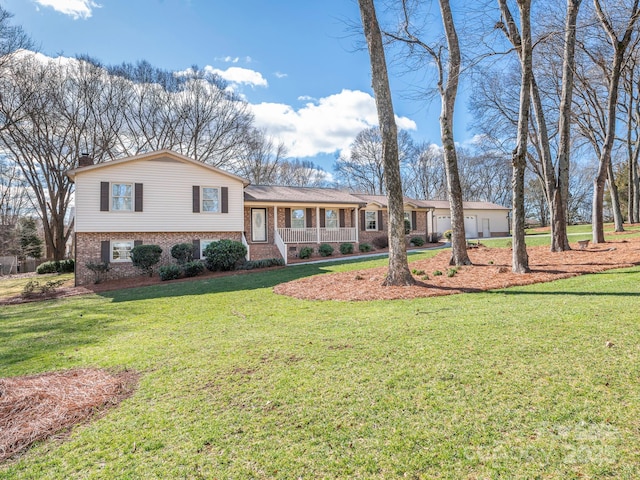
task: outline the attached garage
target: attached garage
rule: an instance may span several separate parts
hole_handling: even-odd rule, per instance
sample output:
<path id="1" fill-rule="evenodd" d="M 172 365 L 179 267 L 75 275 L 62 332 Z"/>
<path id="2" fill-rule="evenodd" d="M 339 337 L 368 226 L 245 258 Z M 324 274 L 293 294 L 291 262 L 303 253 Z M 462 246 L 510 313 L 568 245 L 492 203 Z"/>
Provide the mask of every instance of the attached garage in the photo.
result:
<path id="1" fill-rule="evenodd" d="M 478 238 L 477 217 L 474 215 L 465 215 L 464 221 L 464 225 L 466 238 Z"/>
<path id="2" fill-rule="evenodd" d="M 510 209 L 499 205 L 487 202 L 463 202 L 465 234 L 466 238 L 484 238 L 506 236 L 510 236 L 509 218 Z M 441 237 L 443 233 L 451 228 L 450 206 L 448 201 L 423 201 L 434 208 L 431 219 L 430 227 L 435 232 L 437 237 Z"/>
<path id="3" fill-rule="evenodd" d="M 437 215 L 436 218 L 436 226 L 435 231 L 442 235 L 444 232 L 451 229 L 451 219 L 450 215 Z"/>

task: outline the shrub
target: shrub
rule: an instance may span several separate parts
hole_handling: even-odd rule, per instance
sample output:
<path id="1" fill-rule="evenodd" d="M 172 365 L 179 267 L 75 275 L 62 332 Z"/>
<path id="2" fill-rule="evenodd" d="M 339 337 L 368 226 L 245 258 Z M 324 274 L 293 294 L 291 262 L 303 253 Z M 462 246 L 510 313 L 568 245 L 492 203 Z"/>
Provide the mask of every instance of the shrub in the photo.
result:
<path id="1" fill-rule="evenodd" d="M 189 262 L 193 261 L 193 245 L 189 243 L 182 243 L 174 245 L 171 249 L 171 256 L 176 259 L 179 265 L 184 265 Z"/>
<path id="2" fill-rule="evenodd" d="M 239 263 L 243 260 L 247 253 L 247 249 L 241 242 L 225 239 L 212 242 L 205 248 L 204 252 L 206 268 L 212 271 L 227 271 L 235 269 Z"/>
<path id="3" fill-rule="evenodd" d="M 437 270 L 432 273 L 434 277 L 435 276 L 439 276 L 443 275 L 442 271 L 438 270 Z"/>
<path id="4" fill-rule="evenodd" d="M 339 249 L 340 253 L 344 255 L 353 253 L 354 247 L 352 243 L 344 243 L 340 244 Z"/>
<path id="5" fill-rule="evenodd" d="M 183 267 L 184 275 L 187 277 L 194 277 L 200 274 L 204 271 L 205 267 L 202 262 L 197 260 L 186 262 Z"/>
<path id="6" fill-rule="evenodd" d="M 57 271 L 57 273 L 73 273 L 75 269 L 75 261 L 72 259 L 66 259 L 58 262 Z"/>
<path id="7" fill-rule="evenodd" d="M 298 257 L 302 259 L 307 259 L 311 257 L 313 253 L 313 251 L 312 247 L 306 246 L 301 248 Z"/>
<path id="8" fill-rule="evenodd" d="M 404 219 L 404 231 L 405 235 L 408 235 L 411 231 L 411 223 L 408 219 Z"/>
<path id="9" fill-rule="evenodd" d="M 360 243 L 359 246 L 359 251 L 363 253 L 366 253 L 371 251 L 372 250 L 372 246 L 368 243 Z"/>
<path id="10" fill-rule="evenodd" d="M 323 257 L 331 256 L 334 252 L 334 248 L 330 245 L 325 243 L 326 244 L 321 244 L 318 249 L 319 254 Z"/>
<path id="11" fill-rule="evenodd" d="M 38 274 L 46 274 L 57 273 L 57 268 L 58 268 L 56 264 L 60 262 L 52 261 L 48 261 L 41 264 L 37 267 L 36 272 Z"/>
<path id="12" fill-rule="evenodd" d="M 159 268 L 159 276 L 162 281 L 165 281 L 177 279 L 182 275 L 182 269 L 177 265 L 164 265 Z"/>
<path id="13" fill-rule="evenodd" d="M 458 271 L 458 269 L 454 267 L 455 268 L 452 268 L 448 269 L 447 273 L 447 277 L 451 277 L 455 276 Z"/>
<path id="14" fill-rule="evenodd" d="M 94 275 L 94 284 L 100 284 L 104 278 L 104 276 L 110 269 L 110 264 L 107 262 L 89 262 L 85 264 L 86 268 L 90 270 Z"/>
<path id="15" fill-rule="evenodd" d="M 65 259 L 67 260 L 55 261 L 51 261 L 45 262 L 39 265 L 36 270 L 36 274 L 66 273 L 73 273 L 75 268 L 75 261 L 72 259 Z"/>
<path id="16" fill-rule="evenodd" d="M 426 243 L 425 242 L 424 238 L 419 236 L 414 236 L 416 237 L 412 237 L 410 243 L 418 247 L 422 246 Z"/>
<path id="17" fill-rule="evenodd" d="M 139 268 L 144 273 L 152 277 L 153 271 L 153 267 L 159 262 L 162 251 L 161 247 L 157 245 L 137 245 L 131 251 L 131 259 L 133 266 Z"/>
<path id="18" fill-rule="evenodd" d="M 46 294 L 52 292 L 63 284 L 65 280 L 53 280 L 47 281 L 43 286 L 39 281 L 35 280 L 30 280 L 25 286 L 23 290 L 22 295 L 26 297 L 36 294 Z"/>
<path id="19" fill-rule="evenodd" d="M 424 275 L 425 273 L 425 271 L 423 270 L 413 269 L 412 272 L 415 275 Z"/>
<path id="20" fill-rule="evenodd" d="M 381 235 L 376 237 L 371 241 L 376 248 L 383 249 L 388 247 L 388 236 L 386 235 Z"/>
<path id="21" fill-rule="evenodd" d="M 443 237 L 450 241 L 452 237 L 452 230 L 450 229 L 443 233 Z"/>
<path id="22" fill-rule="evenodd" d="M 243 264 L 241 268 L 248 270 L 255 269 L 272 267 L 273 266 L 284 266 L 285 264 L 284 259 L 280 258 L 269 258 L 265 259 L 248 261 Z"/>

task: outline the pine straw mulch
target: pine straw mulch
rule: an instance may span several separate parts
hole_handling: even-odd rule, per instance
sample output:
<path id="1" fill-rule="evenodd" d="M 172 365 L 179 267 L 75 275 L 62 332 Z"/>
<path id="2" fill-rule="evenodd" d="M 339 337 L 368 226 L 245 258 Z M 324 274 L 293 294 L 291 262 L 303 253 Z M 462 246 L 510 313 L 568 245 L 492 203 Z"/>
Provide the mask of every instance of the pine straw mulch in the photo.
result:
<path id="1" fill-rule="evenodd" d="M 511 273 L 511 249 L 480 247 L 467 250 L 473 265 L 460 267 L 452 277 L 448 277 L 450 250 L 443 251 L 432 258 L 412 262 L 408 265 L 412 272 L 423 271 L 418 274 L 414 273 L 417 284 L 413 286 L 397 287 L 382 287 L 387 267 L 312 276 L 274 286 L 275 293 L 302 299 L 352 301 L 407 299 L 483 291 L 550 281 L 579 275 L 632 266 L 640 264 L 640 238 L 630 238 L 580 249 L 577 243 L 572 245 L 573 250 L 564 252 L 550 252 L 548 246 L 532 247 L 527 248 L 531 273 L 527 274 Z M 434 276 L 433 271 L 440 271 L 444 275 Z"/>
<path id="2" fill-rule="evenodd" d="M 35 442 L 54 436 L 64 437 L 71 426 L 88 420 L 117 405 L 132 394 L 138 380 L 138 374 L 131 371 L 125 371 L 113 374 L 99 369 L 82 368 L 59 372 L 45 373 L 38 375 L 9 378 L 0 378 L 0 462 L 14 457 Z"/>

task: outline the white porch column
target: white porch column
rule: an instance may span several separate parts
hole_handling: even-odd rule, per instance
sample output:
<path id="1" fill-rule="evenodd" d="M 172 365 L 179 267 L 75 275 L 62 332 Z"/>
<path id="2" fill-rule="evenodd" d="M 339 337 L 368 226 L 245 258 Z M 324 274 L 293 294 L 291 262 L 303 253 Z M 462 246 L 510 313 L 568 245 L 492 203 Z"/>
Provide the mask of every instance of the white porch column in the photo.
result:
<path id="1" fill-rule="evenodd" d="M 319 206 L 316 206 L 316 225 L 317 243 L 319 244 L 321 243 L 320 238 L 320 210 Z"/>
<path id="2" fill-rule="evenodd" d="M 356 235 L 356 243 L 359 243 L 359 224 L 360 226 L 359 217 L 359 208 L 357 207 L 354 209 L 355 213 L 355 217 L 352 218 L 352 227 L 355 227 Z"/>
<path id="3" fill-rule="evenodd" d="M 277 206 L 274 205 L 273 209 L 274 213 L 274 223 L 273 221 L 274 228 L 274 239 L 277 232 L 278 226 L 278 217 L 277 210 L 278 210 Z"/>

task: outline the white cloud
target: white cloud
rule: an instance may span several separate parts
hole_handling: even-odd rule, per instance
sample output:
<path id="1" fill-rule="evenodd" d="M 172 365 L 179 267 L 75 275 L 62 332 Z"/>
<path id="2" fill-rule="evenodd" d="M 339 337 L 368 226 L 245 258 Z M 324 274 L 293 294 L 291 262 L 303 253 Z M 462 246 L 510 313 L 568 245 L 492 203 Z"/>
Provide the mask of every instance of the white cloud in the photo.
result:
<path id="1" fill-rule="evenodd" d="M 274 75 L 278 78 L 284 78 L 288 77 L 288 74 L 276 71 Z"/>
<path id="2" fill-rule="evenodd" d="M 374 98 L 366 92 L 350 90 L 342 90 L 342 92 L 319 99 L 316 103 L 308 103 L 298 110 L 286 104 L 268 103 L 252 105 L 257 126 L 285 143 L 289 150 L 289 154 L 294 157 L 311 157 L 321 153 L 330 154 L 348 148 L 357 134 L 364 129 L 377 125 L 378 120 Z M 416 130 L 415 122 L 405 117 L 396 117 L 399 129 Z"/>
<path id="3" fill-rule="evenodd" d="M 207 66 L 205 70 L 218 75 L 225 80 L 232 84 L 238 85 L 243 84 L 249 85 L 253 87 L 258 86 L 265 87 L 268 85 L 267 81 L 260 72 L 253 70 L 240 67 L 230 67 L 225 70 L 223 70 Z"/>
<path id="4" fill-rule="evenodd" d="M 94 8 L 99 8 L 102 6 L 92 0 L 33 0 L 38 4 L 44 7 L 48 7 L 52 8 L 56 11 L 72 17 L 75 19 L 83 18 L 84 19 L 91 17 Z"/>
<path id="5" fill-rule="evenodd" d="M 240 57 L 225 56 L 227 57 L 221 57 L 214 59 L 217 61 L 223 62 L 226 63 L 238 63 L 240 59 L 238 58 Z"/>

